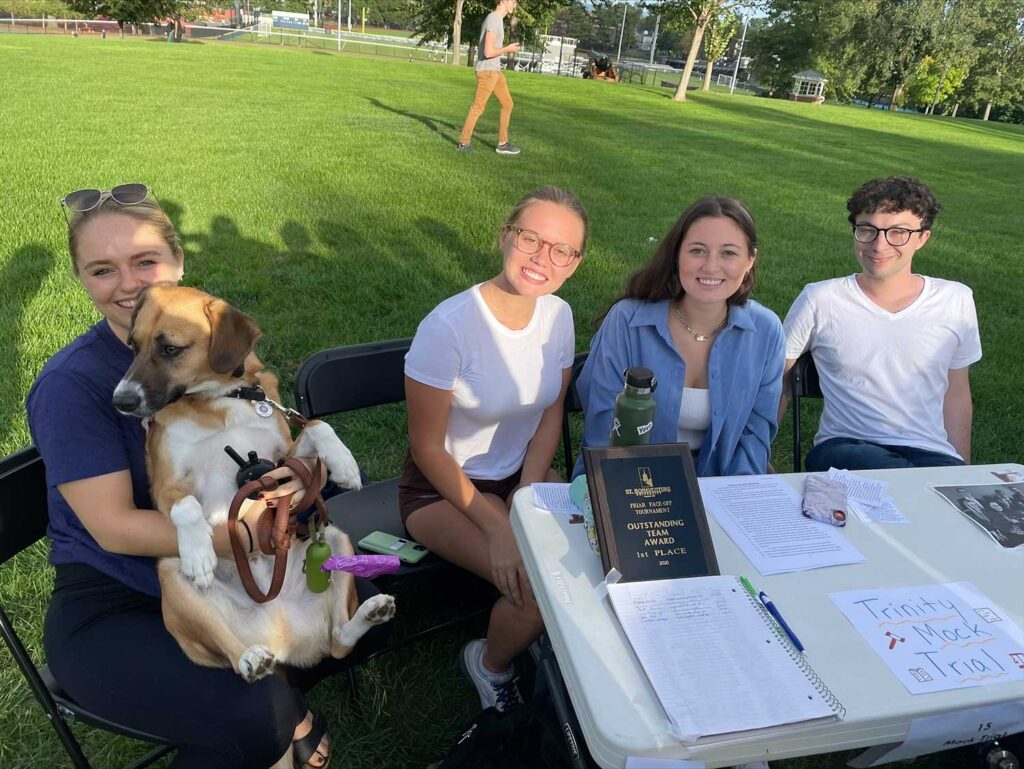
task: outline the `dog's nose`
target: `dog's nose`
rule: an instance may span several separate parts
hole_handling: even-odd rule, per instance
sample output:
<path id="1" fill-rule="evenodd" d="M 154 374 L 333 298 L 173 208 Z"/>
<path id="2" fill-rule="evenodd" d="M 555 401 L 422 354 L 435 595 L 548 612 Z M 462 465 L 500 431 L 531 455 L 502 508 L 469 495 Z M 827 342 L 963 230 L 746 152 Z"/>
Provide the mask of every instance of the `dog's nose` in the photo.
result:
<path id="1" fill-rule="evenodd" d="M 137 410 L 141 403 L 141 398 L 137 393 L 129 391 L 123 392 L 115 392 L 113 398 L 113 404 L 116 409 L 122 413 L 129 414 Z"/>
<path id="2" fill-rule="evenodd" d="M 126 380 L 119 383 L 113 392 L 112 402 L 115 408 L 120 412 L 124 414 L 131 414 L 137 411 L 143 403 L 143 396 L 141 388 L 136 383 Z"/>

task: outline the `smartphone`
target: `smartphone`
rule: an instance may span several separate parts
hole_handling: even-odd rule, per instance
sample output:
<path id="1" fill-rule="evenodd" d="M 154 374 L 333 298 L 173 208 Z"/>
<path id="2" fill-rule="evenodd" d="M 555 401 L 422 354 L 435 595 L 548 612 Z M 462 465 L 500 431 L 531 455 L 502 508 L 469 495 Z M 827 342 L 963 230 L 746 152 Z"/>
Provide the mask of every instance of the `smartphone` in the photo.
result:
<path id="1" fill-rule="evenodd" d="M 360 540 L 357 545 L 362 549 L 373 552 L 388 555 L 397 555 L 402 562 L 414 564 L 420 561 L 429 551 L 422 545 L 411 540 L 403 538 L 381 531 L 374 531 Z"/>

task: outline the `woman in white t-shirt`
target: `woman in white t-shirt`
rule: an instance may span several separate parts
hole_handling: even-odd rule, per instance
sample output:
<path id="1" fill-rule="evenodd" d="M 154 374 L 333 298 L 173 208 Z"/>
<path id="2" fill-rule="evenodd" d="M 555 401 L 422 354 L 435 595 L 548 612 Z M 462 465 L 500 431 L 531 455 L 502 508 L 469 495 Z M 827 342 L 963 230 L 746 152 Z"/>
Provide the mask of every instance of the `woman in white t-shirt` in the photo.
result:
<path id="1" fill-rule="evenodd" d="M 571 308 L 554 294 L 580 265 L 589 226 L 584 208 L 571 192 L 546 186 L 521 199 L 500 231 L 499 243 L 504 259 L 500 274 L 442 302 L 420 324 L 405 363 L 410 450 L 399 486 L 400 512 L 411 536 L 438 555 L 492 582 L 501 594 L 492 612 L 486 639 L 471 640 L 463 649 L 460 660 L 464 672 L 476 686 L 483 706 L 503 710 L 522 701 L 515 683 L 512 662 L 542 631 L 543 626 L 507 516 L 512 492 L 524 484 L 557 479 L 550 466 L 559 441 L 564 398 L 576 349 Z"/>

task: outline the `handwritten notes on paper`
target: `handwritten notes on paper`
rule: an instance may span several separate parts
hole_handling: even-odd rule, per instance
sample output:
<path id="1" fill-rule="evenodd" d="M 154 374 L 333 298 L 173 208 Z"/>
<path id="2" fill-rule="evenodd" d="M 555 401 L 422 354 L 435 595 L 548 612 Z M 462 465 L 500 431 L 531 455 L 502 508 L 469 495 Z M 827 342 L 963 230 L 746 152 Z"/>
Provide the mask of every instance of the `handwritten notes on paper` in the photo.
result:
<path id="1" fill-rule="evenodd" d="M 817 522 L 803 516 L 801 512 L 801 495 L 779 476 L 742 476 L 699 479 L 701 490 L 706 509 L 762 575 L 769 575 L 865 561 L 864 556 L 849 542 L 838 528 Z"/>
<path id="2" fill-rule="evenodd" d="M 916 694 L 1024 680 L 1024 634 L 1005 612 L 968 582 L 877 590 L 859 590 L 830 594 L 831 599 L 912 694 Z"/>

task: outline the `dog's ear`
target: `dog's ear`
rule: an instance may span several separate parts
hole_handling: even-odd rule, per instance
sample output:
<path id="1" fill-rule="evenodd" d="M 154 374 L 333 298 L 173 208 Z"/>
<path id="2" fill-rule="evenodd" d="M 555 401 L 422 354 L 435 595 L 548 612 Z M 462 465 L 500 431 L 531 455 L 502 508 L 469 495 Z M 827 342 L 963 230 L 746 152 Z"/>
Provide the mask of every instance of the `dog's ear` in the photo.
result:
<path id="1" fill-rule="evenodd" d="M 242 365 L 261 335 L 261 331 L 254 320 L 248 315 L 236 309 L 223 300 L 216 299 L 206 304 L 205 311 L 211 326 L 211 337 L 209 359 L 211 367 L 216 373 L 223 374 L 230 372 Z"/>

